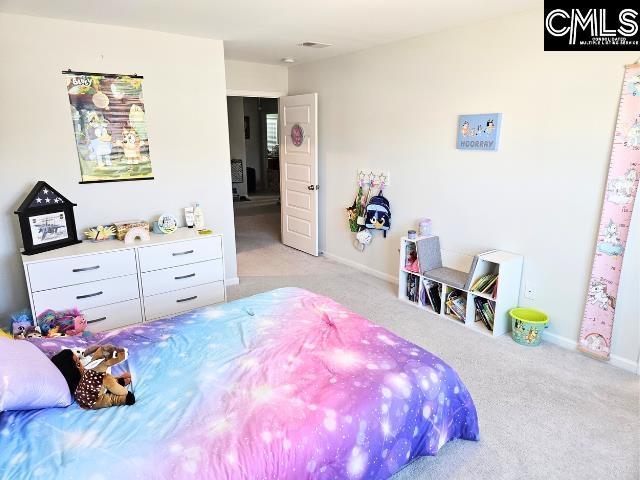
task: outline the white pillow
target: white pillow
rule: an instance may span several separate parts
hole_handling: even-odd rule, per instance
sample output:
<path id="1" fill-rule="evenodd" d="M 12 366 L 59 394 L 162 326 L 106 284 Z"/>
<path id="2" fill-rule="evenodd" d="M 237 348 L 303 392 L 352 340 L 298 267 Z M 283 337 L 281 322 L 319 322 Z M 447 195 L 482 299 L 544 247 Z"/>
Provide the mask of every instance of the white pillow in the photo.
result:
<path id="1" fill-rule="evenodd" d="M 28 410 L 53 407 L 64 407 L 72 404 L 72 397 L 65 379 L 63 375 L 47 356 L 31 343 L 25 340 L 16 340 L 0 337 L 0 411 L 15 410 Z"/>

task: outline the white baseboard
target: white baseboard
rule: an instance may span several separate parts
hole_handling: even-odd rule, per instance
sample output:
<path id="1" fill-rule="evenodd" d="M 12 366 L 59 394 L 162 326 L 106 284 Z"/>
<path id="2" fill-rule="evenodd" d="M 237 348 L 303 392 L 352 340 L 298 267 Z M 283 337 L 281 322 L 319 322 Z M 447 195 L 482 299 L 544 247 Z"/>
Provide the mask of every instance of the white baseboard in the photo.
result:
<path id="1" fill-rule="evenodd" d="M 629 371 L 638 375 L 640 375 L 640 365 L 637 363 L 625 358 L 621 357 L 617 355 L 611 354 L 610 357 L 610 363 L 614 366 Z"/>
<path id="2" fill-rule="evenodd" d="M 398 277 L 387 274 L 366 266 L 354 261 L 350 260 L 344 258 L 327 252 L 323 252 L 324 257 L 325 257 L 336 262 L 366 273 L 375 277 L 386 281 L 394 284 L 398 284 Z"/>
<path id="3" fill-rule="evenodd" d="M 225 285 L 228 286 L 237 285 L 240 283 L 239 278 L 239 277 L 235 276 L 237 277 L 227 278 L 225 280 Z"/>
<path id="4" fill-rule="evenodd" d="M 569 339 L 565 337 L 549 332 L 545 330 L 543 334 L 543 339 L 551 343 L 567 349 L 573 350 L 577 350 L 578 343 L 574 340 Z"/>
<path id="5" fill-rule="evenodd" d="M 609 362 L 611 365 L 631 372 L 640 375 L 640 365 L 636 362 L 611 353 Z M 577 350 L 578 342 L 559 335 L 547 332 L 544 332 L 543 337 L 548 342 L 570 350 Z"/>

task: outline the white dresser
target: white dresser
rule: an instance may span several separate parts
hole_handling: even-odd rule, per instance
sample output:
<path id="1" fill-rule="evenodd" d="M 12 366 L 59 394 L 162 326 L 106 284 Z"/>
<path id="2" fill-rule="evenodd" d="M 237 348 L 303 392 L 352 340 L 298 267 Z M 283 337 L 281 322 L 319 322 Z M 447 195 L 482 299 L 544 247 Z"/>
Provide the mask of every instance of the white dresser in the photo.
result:
<path id="1" fill-rule="evenodd" d="M 79 244 L 30 256 L 21 255 L 26 277 L 33 318 L 46 309 L 62 310 L 76 307 L 84 313 L 92 332 L 114 329 L 123 326 L 161 318 L 199 307 L 222 302 L 226 300 L 222 238 L 220 234 L 201 235 L 192 229 L 182 228 L 169 235 L 151 234 L 151 241 L 128 244 L 114 239 L 95 243 L 86 241 Z"/>

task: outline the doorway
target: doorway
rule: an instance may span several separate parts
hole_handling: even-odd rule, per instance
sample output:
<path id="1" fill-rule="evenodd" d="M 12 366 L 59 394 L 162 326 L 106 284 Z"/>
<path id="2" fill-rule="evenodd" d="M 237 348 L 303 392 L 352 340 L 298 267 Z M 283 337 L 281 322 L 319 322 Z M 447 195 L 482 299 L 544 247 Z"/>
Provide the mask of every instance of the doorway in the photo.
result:
<path id="1" fill-rule="evenodd" d="M 234 213 L 236 220 L 236 242 L 238 252 L 245 248 L 245 239 L 254 244 L 259 237 L 268 242 L 277 242 L 315 256 L 319 256 L 318 199 L 319 188 L 318 177 L 317 93 L 311 93 L 275 98 L 234 96 L 230 94 L 227 99 L 230 145 L 230 155 Z M 251 219 L 254 228 L 244 229 L 242 217 L 261 217 Z"/>
<path id="2" fill-rule="evenodd" d="M 250 250 L 281 242 L 280 187 L 280 170 L 278 133 L 279 119 L 277 98 L 227 96 L 233 201 L 236 230 L 236 243 L 238 252 Z"/>

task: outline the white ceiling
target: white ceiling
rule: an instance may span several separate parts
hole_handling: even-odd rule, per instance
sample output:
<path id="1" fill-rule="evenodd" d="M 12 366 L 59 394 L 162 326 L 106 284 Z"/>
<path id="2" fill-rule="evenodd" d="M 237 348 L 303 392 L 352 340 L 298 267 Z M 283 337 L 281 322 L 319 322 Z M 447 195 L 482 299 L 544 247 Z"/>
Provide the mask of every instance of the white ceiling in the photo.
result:
<path id="1" fill-rule="evenodd" d="M 0 10 L 5 12 L 148 29 L 224 40 L 226 57 L 231 59 L 278 64 L 283 57 L 294 57 L 298 63 L 311 61 L 413 37 L 458 25 L 462 25 L 542 6 L 543 0 L 319 0 L 312 1 L 294 0 L 13 0 L 0 0 Z M 335 44 L 327 49 L 310 49 L 296 46 L 305 40 Z M 479 47 L 484 40 L 478 39 Z"/>

